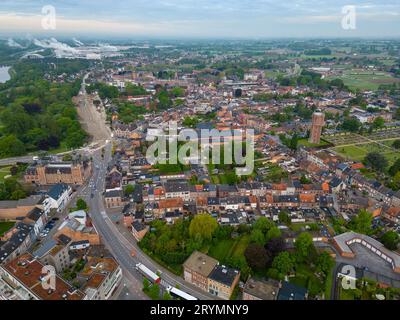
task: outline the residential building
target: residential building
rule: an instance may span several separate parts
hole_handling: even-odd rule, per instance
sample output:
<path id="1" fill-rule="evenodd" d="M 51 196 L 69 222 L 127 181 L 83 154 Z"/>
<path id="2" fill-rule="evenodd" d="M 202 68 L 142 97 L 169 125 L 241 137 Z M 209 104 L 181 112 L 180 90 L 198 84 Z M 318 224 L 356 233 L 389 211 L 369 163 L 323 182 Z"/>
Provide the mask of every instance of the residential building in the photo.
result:
<path id="1" fill-rule="evenodd" d="M 56 184 L 52 186 L 48 192 L 47 192 L 45 200 L 44 199 L 43 204 L 44 210 L 48 215 L 53 208 L 58 212 L 62 212 L 67 205 L 71 197 L 72 189 L 69 185 L 62 183 L 59 184 Z"/>
<path id="2" fill-rule="evenodd" d="M 184 280 L 200 288 L 205 291 L 208 291 L 208 277 L 212 271 L 219 262 L 215 259 L 210 257 L 196 250 L 183 264 L 184 274 Z"/>
<path id="3" fill-rule="evenodd" d="M 213 295 L 226 300 L 229 300 L 235 288 L 239 281 L 240 277 L 240 273 L 238 270 L 227 267 L 223 265 L 216 265 L 208 277 L 208 292 Z"/>

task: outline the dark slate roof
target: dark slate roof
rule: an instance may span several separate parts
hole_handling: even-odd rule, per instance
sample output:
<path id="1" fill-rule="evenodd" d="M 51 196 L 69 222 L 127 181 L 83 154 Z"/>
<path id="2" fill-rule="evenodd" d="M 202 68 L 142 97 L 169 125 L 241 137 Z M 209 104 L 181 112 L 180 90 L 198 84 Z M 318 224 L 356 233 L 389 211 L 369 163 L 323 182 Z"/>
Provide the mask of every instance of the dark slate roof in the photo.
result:
<path id="1" fill-rule="evenodd" d="M 132 228 L 138 232 L 142 231 L 142 230 L 146 229 L 146 226 L 140 222 L 136 220 L 132 223 Z"/>
<path id="2" fill-rule="evenodd" d="M 240 272 L 236 270 L 222 265 L 217 265 L 217 267 L 216 265 L 211 273 L 210 272 L 209 278 L 213 280 L 223 284 L 230 287 L 233 283 L 235 279 L 235 278 L 239 273 Z"/>
<path id="3" fill-rule="evenodd" d="M 288 282 L 283 282 L 282 287 L 279 291 L 278 298 L 278 300 L 305 300 L 306 298 L 307 293 L 307 289 L 298 286 L 290 283 Z"/>
<path id="4" fill-rule="evenodd" d="M 47 195 L 53 199 L 56 200 L 58 200 L 65 191 L 69 189 L 69 186 L 65 184 L 57 184 L 53 186 L 52 186 L 50 190 L 48 191 Z"/>
<path id="5" fill-rule="evenodd" d="M 334 177 L 329 183 L 329 184 L 332 188 L 336 188 L 337 187 L 342 183 L 343 183 L 343 181 L 337 177 Z"/>

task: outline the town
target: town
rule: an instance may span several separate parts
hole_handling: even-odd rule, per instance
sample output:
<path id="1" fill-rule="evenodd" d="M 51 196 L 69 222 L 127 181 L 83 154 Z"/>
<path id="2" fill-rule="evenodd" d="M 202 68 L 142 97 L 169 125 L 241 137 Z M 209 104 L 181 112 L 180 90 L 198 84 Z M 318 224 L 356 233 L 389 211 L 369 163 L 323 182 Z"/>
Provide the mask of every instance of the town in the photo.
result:
<path id="1" fill-rule="evenodd" d="M 0 42 L 0 65 L 8 65 L 10 78 L 0 84 L 0 300 L 384 300 L 400 300 L 400 40 L 251 40 L 191 41 L 116 41 L 105 44 L 75 39 L 9 39 Z M 154 142 L 162 138 L 170 143 L 163 152 L 157 152 L 154 164 L 147 156 Z M 229 153 L 238 146 L 243 159 L 251 162 L 251 172 L 237 174 L 245 166 Z M 219 149 L 218 157 L 198 157 L 200 148 L 210 154 Z M 176 126 L 176 134 L 167 132 L 172 123 Z M 180 161 L 174 162 L 174 145 Z"/>

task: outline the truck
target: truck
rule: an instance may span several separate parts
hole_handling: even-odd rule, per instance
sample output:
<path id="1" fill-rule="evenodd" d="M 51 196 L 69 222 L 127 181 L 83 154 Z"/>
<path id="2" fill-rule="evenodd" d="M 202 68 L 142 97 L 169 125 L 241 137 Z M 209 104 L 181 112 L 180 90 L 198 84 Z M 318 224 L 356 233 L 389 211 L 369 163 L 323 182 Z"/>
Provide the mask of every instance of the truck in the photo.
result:
<path id="1" fill-rule="evenodd" d="M 159 276 L 144 265 L 142 263 L 138 263 L 137 265 L 136 263 L 136 270 L 153 283 L 158 284 L 161 282 L 161 278 Z"/>

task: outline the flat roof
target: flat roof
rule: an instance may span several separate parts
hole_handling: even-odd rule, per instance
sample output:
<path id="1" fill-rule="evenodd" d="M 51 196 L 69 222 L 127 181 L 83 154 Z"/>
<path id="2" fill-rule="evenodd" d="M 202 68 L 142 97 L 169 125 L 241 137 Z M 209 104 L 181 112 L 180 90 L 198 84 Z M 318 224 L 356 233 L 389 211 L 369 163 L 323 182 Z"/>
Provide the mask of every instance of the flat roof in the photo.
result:
<path id="1" fill-rule="evenodd" d="M 390 258 L 392 262 L 394 269 L 400 269 L 400 255 L 384 247 L 384 245 L 378 241 L 370 237 L 365 235 L 352 232 L 347 232 L 334 237 L 335 242 L 339 248 L 343 253 L 354 254 L 350 246 L 354 241 L 368 247 L 368 245 L 372 247 L 371 252 L 376 254 L 380 256 L 382 254 Z"/>
<path id="2" fill-rule="evenodd" d="M 217 260 L 202 253 L 198 251 L 194 251 L 190 257 L 185 261 L 183 266 L 205 277 L 208 277 L 214 268 L 218 263 L 218 261 Z"/>
<path id="3" fill-rule="evenodd" d="M 279 289 L 280 288 L 279 281 L 273 281 L 271 280 L 267 281 L 250 278 L 246 283 L 244 287 L 244 292 L 258 298 L 262 300 L 276 300 L 278 295 Z"/>
<path id="4" fill-rule="evenodd" d="M 2 267 L 10 274 L 20 282 L 34 294 L 37 298 L 44 300 L 82 300 L 85 295 L 80 291 L 75 289 L 60 277 L 56 275 L 56 281 L 55 290 L 44 289 L 41 282 L 43 264 L 36 260 L 31 254 L 27 253 L 11 261 Z"/>

